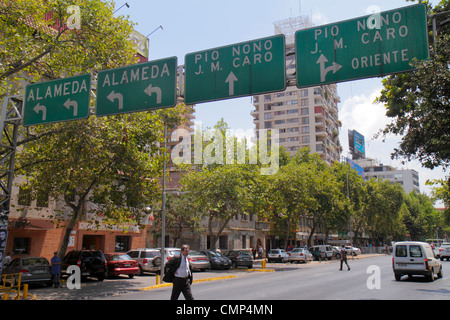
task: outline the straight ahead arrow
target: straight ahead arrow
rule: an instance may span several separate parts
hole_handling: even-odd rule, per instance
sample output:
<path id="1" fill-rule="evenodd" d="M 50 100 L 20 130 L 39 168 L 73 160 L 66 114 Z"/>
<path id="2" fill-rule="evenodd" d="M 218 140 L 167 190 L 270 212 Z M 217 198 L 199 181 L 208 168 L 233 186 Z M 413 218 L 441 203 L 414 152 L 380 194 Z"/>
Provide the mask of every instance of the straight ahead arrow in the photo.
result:
<path id="1" fill-rule="evenodd" d="M 231 71 L 225 82 L 225 83 L 229 83 L 229 96 L 233 96 L 234 94 L 234 83 L 239 80 L 238 79 L 232 71 Z"/>

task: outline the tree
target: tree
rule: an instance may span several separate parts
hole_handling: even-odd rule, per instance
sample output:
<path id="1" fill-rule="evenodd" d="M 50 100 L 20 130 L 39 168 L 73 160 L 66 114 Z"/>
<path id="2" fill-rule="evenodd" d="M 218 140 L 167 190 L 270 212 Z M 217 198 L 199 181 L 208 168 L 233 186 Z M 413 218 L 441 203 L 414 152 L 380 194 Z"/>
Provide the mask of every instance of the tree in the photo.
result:
<path id="1" fill-rule="evenodd" d="M 162 156 L 158 155 L 159 151 L 156 143 L 162 139 L 162 116 L 162 112 L 141 113 L 99 118 L 94 117 L 84 120 L 50 125 L 56 131 L 63 129 L 64 134 L 45 135 L 38 139 L 27 143 L 17 157 L 18 173 L 24 175 L 26 183 L 35 190 L 35 197 L 41 192 L 56 200 L 61 199 L 68 210 L 52 218 L 67 229 L 60 249 L 60 256 L 64 255 L 70 235 L 76 223 L 82 219 L 91 223 L 93 228 L 102 224 L 106 226 L 115 226 L 126 231 L 128 226 L 139 224 L 146 206 L 159 202 L 161 194 L 158 179 L 162 172 Z M 37 126 L 33 130 L 37 135 L 48 130 L 48 126 Z M 178 109 L 164 112 L 164 113 L 177 111 Z"/>
<path id="2" fill-rule="evenodd" d="M 169 125 L 179 123 L 179 114 L 184 114 L 184 105 L 170 110 L 99 118 L 92 116 L 88 119 L 22 129 L 22 140 L 17 143 L 21 148 L 17 161 L 17 172 L 23 174 L 28 187 L 33 188 L 33 194 L 47 194 L 57 201 L 61 201 L 66 210 L 57 214 L 54 220 L 66 227 L 60 250 L 60 256 L 64 256 L 70 235 L 75 223 L 81 219 L 91 222 L 92 229 L 101 224 L 120 226 L 125 232 L 130 224 L 139 224 L 145 207 L 159 201 L 160 193 L 157 179 L 161 174 L 162 150 L 159 146 L 163 140 L 163 117 Z M 0 2 L 0 30 L 2 30 L 0 62 L 0 97 L 24 92 L 24 83 L 57 79 L 90 72 L 94 77 L 98 71 L 127 65 L 137 62 L 134 45 L 130 38 L 133 24 L 126 18 L 113 16 L 114 3 L 100 0 L 5 0 Z M 72 27 L 72 17 L 81 25 Z"/>
<path id="3" fill-rule="evenodd" d="M 5 95 L 11 95 L 23 92 L 22 83 L 56 79 L 103 69 L 107 69 L 130 64 L 137 61 L 134 45 L 129 39 L 133 24 L 122 16 L 117 17 L 113 16 L 114 2 L 95 0 L 2 0 L 0 4 L 0 29 L 2 33 L 0 44 L 2 51 L 0 55 L 0 99 Z M 79 29 L 71 26 L 72 17 L 81 23 Z M 79 14 L 72 9 L 74 4 L 79 10 Z"/>
<path id="4" fill-rule="evenodd" d="M 437 21 L 438 33 L 430 35 L 430 59 L 425 61 L 413 61 L 412 64 L 416 69 L 410 72 L 393 75 L 383 80 L 384 89 L 377 101 L 386 105 L 387 116 L 394 120 L 382 131 L 382 135 L 393 134 L 402 136 L 402 141 L 398 149 L 393 150 L 392 158 L 405 158 L 409 160 L 416 158 L 421 162 L 423 166 L 432 169 L 439 166 L 447 167 L 450 163 L 450 112 L 450 70 L 448 66 L 450 59 L 450 27 L 447 14 L 438 16 Z M 450 10 L 450 4 L 449 0 L 444 0 L 428 14 L 438 13 Z M 436 42 L 433 41 L 436 35 Z"/>

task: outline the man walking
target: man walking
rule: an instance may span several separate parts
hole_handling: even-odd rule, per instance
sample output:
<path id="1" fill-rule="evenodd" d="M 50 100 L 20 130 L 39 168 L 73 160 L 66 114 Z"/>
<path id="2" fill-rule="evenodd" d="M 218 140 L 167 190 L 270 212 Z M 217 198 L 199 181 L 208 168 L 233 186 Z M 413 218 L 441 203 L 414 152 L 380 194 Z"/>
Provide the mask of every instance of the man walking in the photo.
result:
<path id="1" fill-rule="evenodd" d="M 172 279 L 173 285 L 171 297 L 171 300 L 177 300 L 180 294 L 182 292 L 186 300 L 194 300 L 191 290 L 192 279 L 193 280 L 191 267 L 188 260 L 189 250 L 190 249 L 189 245 L 183 245 L 181 248 L 181 255 L 175 257 L 170 260 L 166 265 L 166 275 L 164 279 Z"/>
<path id="2" fill-rule="evenodd" d="M 342 247 L 340 251 L 340 271 L 342 271 L 344 261 L 348 269 L 349 272 L 350 270 L 350 268 L 347 261 L 347 251 L 344 244 Z"/>

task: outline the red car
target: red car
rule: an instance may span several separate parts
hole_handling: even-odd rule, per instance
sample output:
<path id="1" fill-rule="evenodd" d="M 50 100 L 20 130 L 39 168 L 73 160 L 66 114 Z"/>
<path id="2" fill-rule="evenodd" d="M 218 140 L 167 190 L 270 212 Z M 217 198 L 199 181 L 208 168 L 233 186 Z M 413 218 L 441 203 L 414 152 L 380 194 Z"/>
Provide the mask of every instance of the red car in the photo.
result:
<path id="1" fill-rule="evenodd" d="M 109 278 L 113 276 L 117 276 L 122 274 L 127 275 L 132 278 L 139 273 L 139 263 L 136 261 L 131 259 L 129 255 L 122 253 L 107 253 L 105 255 L 107 262 L 107 268 L 106 277 Z"/>

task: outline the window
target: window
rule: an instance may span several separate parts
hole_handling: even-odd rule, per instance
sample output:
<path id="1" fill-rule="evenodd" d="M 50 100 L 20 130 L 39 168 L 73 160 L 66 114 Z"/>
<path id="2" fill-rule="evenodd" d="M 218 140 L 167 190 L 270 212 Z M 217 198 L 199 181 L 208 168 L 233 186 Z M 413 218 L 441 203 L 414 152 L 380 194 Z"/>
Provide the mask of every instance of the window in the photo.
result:
<path id="1" fill-rule="evenodd" d="M 272 114 L 270 113 L 265 113 L 264 115 L 264 119 L 272 119 Z"/>
<path id="2" fill-rule="evenodd" d="M 304 89 L 306 90 L 301 90 L 301 97 L 307 97 L 308 95 L 308 89 Z"/>
<path id="3" fill-rule="evenodd" d="M 271 101 L 271 95 L 265 95 L 264 98 L 265 103 L 266 102 Z"/>
<path id="4" fill-rule="evenodd" d="M 410 245 L 410 256 L 411 258 L 416 257 L 422 257 L 421 245 Z"/>
<path id="5" fill-rule="evenodd" d="M 31 188 L 25 186 L 19 188 L 18 203 L 19 205 L 30 206 L 31 202 Z"/>
<path id="6" fill-rule="evenodd" d="M 302 108 L 301 110 L 301 114 L 304 115 L 309 115 L 309 108 Z"/>
<path id="7" fill-rule="evenodd" d="M 272 122 L 271 121 L 267 121 L 266 123 L 265 121 L 265 129 L 273 128 L 272 127 Z"/>
<path id="8" fill-rule="evenodd" d="M 297 114 L 299 110 L 297 109 L 290 109 L 292 110 L 287 110 L 287 114 Z"/>
<path id="9" fill-rule="evenodd" d="M 302 136 L 302 143 L 305 144 L 310 143 L 310 136 Z"/>
<path id="10" fill-rule="evenodd" d="M 309 126 L 305 126 L 303 127 L 302 128 L 302 133 L 305 134 L 310 133 L 310 129 Z"/>
<path id="11" fill-rule="evenodd" d="M 395 256 L 400 257 L 407 257 L 407 250 L 406 245 L 399 245 L 396 247 Z"/>
<path id="12" fill-rule="evenodd" d="M 276 120 L 275 122 L 275 126 L 276 125 L 284 124 L 285 122 L 285 120 Z"/>
<path id="13" fill-rule="evenodd" d="M 309 117 L 303 117 L 302 120 L 302 124 L 306 125 L 310 123 L 309 121 Z"/>
<path id="14" fill-rule="evenodd" d="M 295 123 L 299 122 L 299 119 L 298 118 L 294 118 L 292 119 L 288 119 L 287 122 L 290 123 Z"/>
<path id="15" fill-rule="evenodd" d="M 30 254 L 30 250 L 31 238 L 14 238 L 13 243 L 13 253 L 16 254 Z"/>
<path id="16" fill-rule="evenodd" d="M 116 236 L 115 243 L 115 252 L 125 252 L 131 249 L 131 237 L 129 236 Z"/>
<path id="17" fill-rule="evenodd" d="M 309 102 L 309 99 L 301 99 L 301 106 L 308 106 Z"/>

